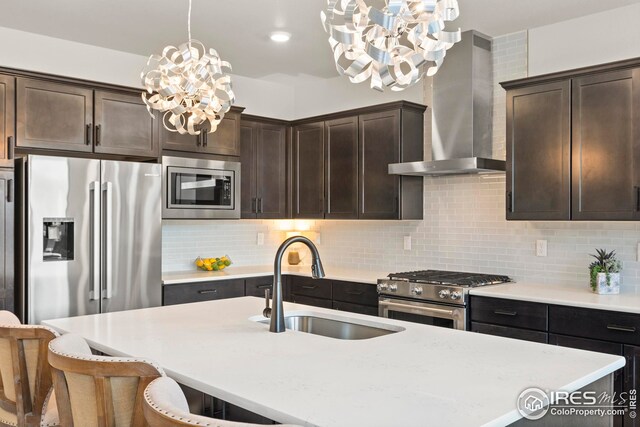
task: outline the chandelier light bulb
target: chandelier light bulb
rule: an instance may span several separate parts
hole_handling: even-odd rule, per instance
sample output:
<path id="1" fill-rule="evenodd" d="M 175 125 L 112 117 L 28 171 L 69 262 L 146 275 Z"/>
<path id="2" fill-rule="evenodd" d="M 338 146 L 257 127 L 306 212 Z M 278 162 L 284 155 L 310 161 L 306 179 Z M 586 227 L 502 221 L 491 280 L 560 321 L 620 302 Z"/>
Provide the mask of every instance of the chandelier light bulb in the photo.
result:
<path id="1" fill-rule="evenodd" d="M 457 0 L 385 0 L 383 9 L 379 9 L 368 5 L 372 0 L 327 0 L 327 9 L 320 14 L 325 31 L 329 34 L 329 42 L 333 51 L 336 68 L 341 75 L 347 75 L 352 83 L 360 83 L 370 79 L 370 87 L 382 92 L 386 86 L 395 91 L 403 90 L 417 83 L 425 72 L 429 76 L 434 75 L 442 64 L 447 50 L 461 39 L 460 29 L 453 31 L 445 31 L 445 22 L 452 21 L 458 17 L 459 11 Z"/>
<path id="2" fill-rule="evenodd" d="M 282 43 L 287 42 L 291 39 L 291 34 L 286 32 L 278 31 L 276 32 L 272 32 L 270 35 L 270 39 L 275 42 Z"/>

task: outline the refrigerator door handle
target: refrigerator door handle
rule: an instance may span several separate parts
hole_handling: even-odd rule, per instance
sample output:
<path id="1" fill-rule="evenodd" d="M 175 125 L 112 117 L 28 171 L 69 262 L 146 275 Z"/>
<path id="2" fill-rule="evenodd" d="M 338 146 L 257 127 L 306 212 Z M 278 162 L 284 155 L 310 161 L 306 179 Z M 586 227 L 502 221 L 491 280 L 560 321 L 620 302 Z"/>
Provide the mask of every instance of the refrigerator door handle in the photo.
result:
<path id="1" fill-rule="evenodd" d="M 102 184 L 103 200 L 103 225 L 102 265 L 103 290 L 102 297 L 104 299 L 110 299 L 112 296 L 112 270 L 112 223 L 112 188 L 113 186 L 111 182 L 105 182 Z"/>
<path id="2" fill-rule="evenodd" d="M 94 181 L 90 183 L 91 203 L 91 217 L 90 221 L 91 235 L 91 259 L 90 263 L 91 267 L 91 287 L 89 299 L 91 301 L 99 300 L 100 288 L 100 208 L 100 193 L 101 187 L 99 181 Z"/>

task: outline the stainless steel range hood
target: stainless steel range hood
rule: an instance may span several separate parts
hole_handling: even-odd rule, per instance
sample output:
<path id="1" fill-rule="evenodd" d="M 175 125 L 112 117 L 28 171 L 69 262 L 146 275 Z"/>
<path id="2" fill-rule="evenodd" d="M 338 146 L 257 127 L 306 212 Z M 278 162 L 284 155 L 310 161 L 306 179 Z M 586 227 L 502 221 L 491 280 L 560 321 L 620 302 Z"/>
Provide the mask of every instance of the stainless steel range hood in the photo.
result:
<path id="1" fill-rule="evenodd" d="M 462 34 L 462 40 L 448 51 L 442 67 L 433 78 L 432 160 L 417 162 L 389 164 L 389 173 L 399 175 L 429 176 L 461 174 L 493 173 L 505 172 L 506 161 L 493 158 L 492 123 L 493 74 L 491 47 L 491 38 L 476 31 L 467 31 Z"/>

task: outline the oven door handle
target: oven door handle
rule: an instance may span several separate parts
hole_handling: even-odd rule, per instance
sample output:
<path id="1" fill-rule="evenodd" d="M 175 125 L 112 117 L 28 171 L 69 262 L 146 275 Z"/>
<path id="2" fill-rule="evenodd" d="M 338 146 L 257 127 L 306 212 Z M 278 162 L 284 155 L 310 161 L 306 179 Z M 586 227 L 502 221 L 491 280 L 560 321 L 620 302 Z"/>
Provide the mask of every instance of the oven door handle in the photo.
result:
<path id="1" fill-rule="evenodd" d="M 379 301 L 379 305 L 390 308 L 395 308 L 407 310 L 414 310 L 421 311 L 426 313 L 435 314 L 443 314 L 448 316 L 453 317 L 455 313 L 454 310 L 449 310 L 437 308 L 411 305 L 392 302 L 386 301 Z"/>

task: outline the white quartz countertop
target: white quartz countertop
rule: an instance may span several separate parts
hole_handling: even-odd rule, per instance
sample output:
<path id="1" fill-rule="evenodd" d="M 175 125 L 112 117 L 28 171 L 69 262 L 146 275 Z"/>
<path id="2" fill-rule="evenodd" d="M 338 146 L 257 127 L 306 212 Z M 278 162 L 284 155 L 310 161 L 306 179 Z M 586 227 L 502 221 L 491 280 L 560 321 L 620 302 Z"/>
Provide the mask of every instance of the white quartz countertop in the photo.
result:
<path id="1" fill-rule="evenodd" d="M 85 337 L 95 349 L 112 355 L 146 357 L 156 360 L 171 377 L 186 385 L 279 422 L 313 426 L 387 427 L 392 426 L 505 426 L 520 418 L 515 406 L 518 395 L 528 387 L 574 392 L 625 365 L 622 357 L 436 327 L 285 303 L 285 315 L 312 313 L 325 317 L 406 329 L 400 332 L 371 339 L 347 341 L 293 331 L 277 334 L 268 332 L 268 325 L 250 320 L 262 312 L 263 300 L 255 297 L 238 298 L 52 320 L 43 322 L 63 333 L 75 332 Z"/>
<path id="2" fill-rule="evenodd" d="M 640 292 L 630 289 L 621 289 L 620 295 L 599 295 L 592 292 L 588 286 L 581 287 L 562 285 L 555 285 L 525 282 L 519 282 L 500 285 L 493 285 L 469 290 L 472 295 L 528 301 L 542 303 L 562 305 L 640 314 Z"/>
<path id="3" fill-rule="evenodd" d="M 224 270 L 213 272 L 199 271 L 194 268 L 194 271 L 171 272 L 167 272 L 162 275 L 164 285 L 219 280 L 266 276 L 273 275 L 274 265 L 252 266 L 236 266 L 232 265 Z M 350 269 L 324 265 L 325 274 L 327 279 L 356 282 L 363 283 L 376 284 L 378 279 L 385 278 L 390 273 L 379 271 Z M 282 265 L 282 275 L 290 275 L 311 276 L 311 266 L 307 265 L 293 266 Z"/>

